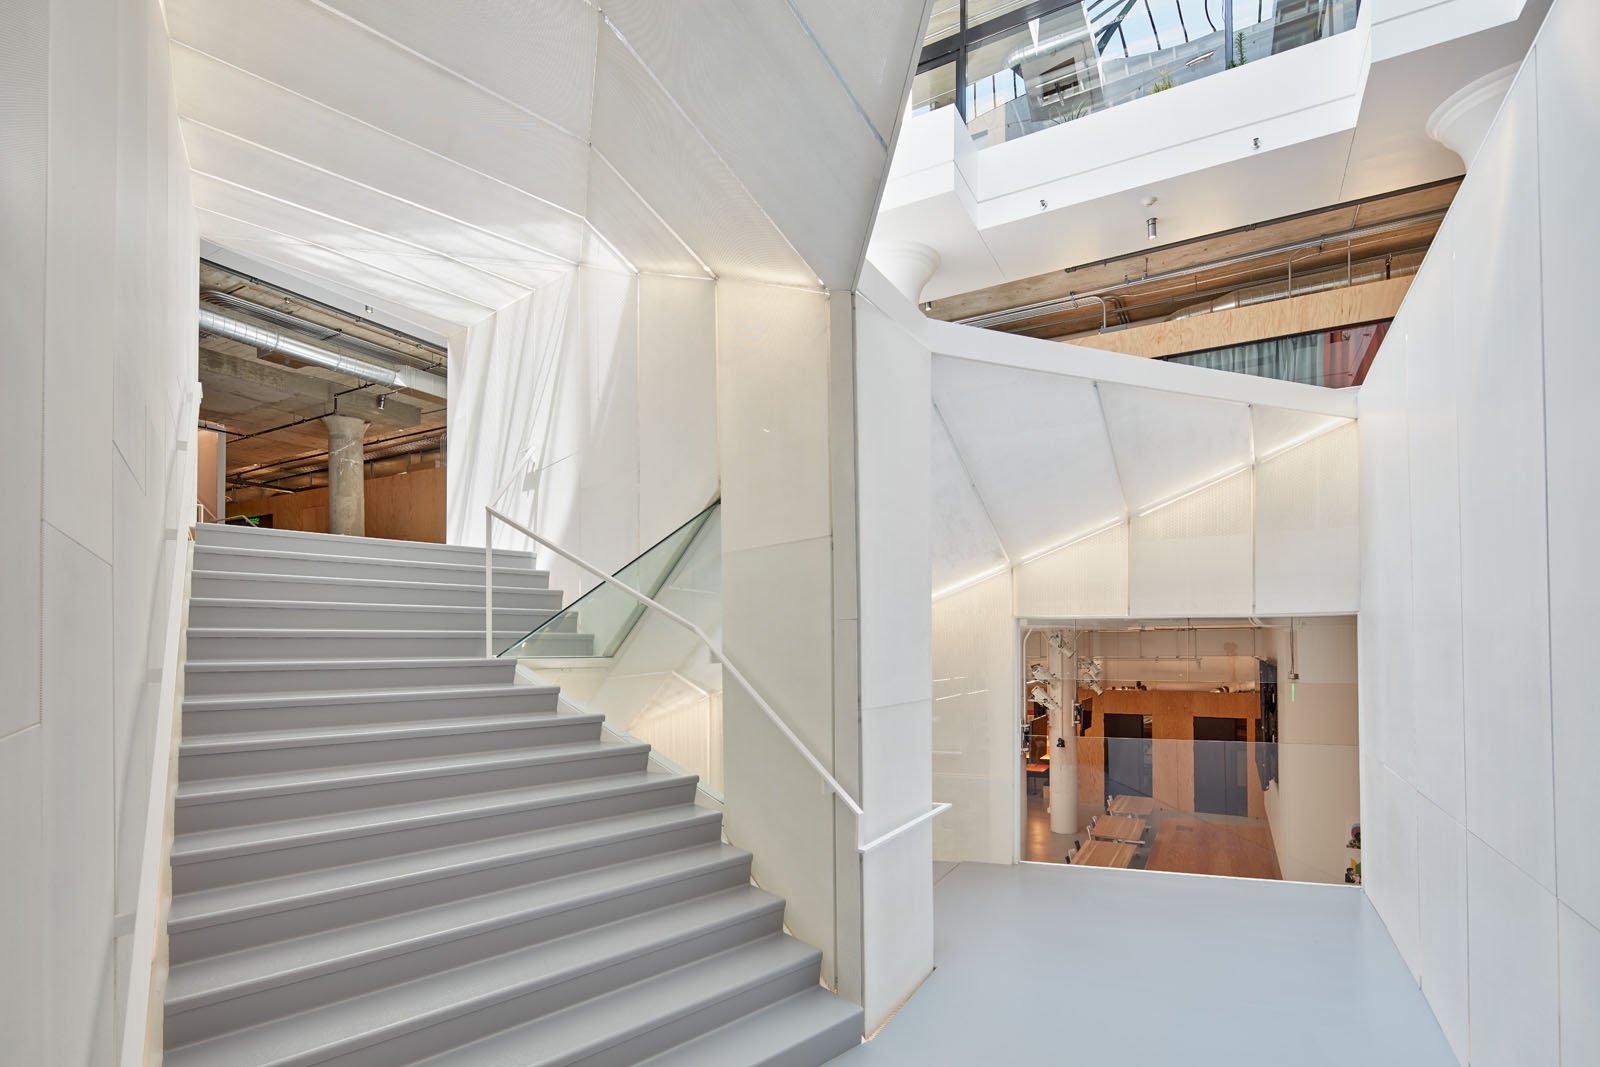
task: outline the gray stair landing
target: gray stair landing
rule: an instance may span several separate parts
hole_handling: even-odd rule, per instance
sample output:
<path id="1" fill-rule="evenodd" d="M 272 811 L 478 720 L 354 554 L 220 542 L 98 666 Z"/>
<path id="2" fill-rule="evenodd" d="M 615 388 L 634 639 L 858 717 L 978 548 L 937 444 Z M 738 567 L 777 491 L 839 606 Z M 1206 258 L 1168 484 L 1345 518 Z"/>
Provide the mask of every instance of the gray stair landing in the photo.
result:
<path id="1" fill-rule="evenodd" d="M 781 932 L 783 902 L 749 884 L 750 856 L 721 842 L 719 814 L 695 805 L 695 777 L 650 771 L 648 745 L 607 739 L 599 716 L 560 713 L 555 688 L 518 683 L 513 660 L 483 657 L 483 553 L 478 549 L 209 525 L 198 528 L 175 820 L 165 1033 L 169 1065 L 613 1064 L 815 1067 L 860 1041 L 861 1011 L 818 985 L 820 954 Z M 529 553 L 495 552 L 495 647 L 504 647 L 548 619 L 563 603 Z M 576 649 L 587 649 L 589 634 L 561 634 Z"/>

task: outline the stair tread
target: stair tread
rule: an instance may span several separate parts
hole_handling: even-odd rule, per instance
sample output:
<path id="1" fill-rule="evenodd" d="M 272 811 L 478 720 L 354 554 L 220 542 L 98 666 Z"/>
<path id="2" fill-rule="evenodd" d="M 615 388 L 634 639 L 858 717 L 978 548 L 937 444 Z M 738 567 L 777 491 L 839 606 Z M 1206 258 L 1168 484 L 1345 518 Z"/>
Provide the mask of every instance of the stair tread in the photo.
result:
<path id="1" fill-rule="evenodd" d="M 448 559 L 409 559 L 399 556 L 381 554 L 383 542 L 379 542 L 380 547 L 372 554 L 332 553 L 260 546 L 240 546 L 216 544 L 197 544 L 197 558 L 219 557 L 223 559 L 245 556 L 253 558 L 281 560 L 289 564 L 302 562 L 395 565 L 433 569 L 448 573 L 469 573 L 475 570 L 480 573 L 484 570 L 482 551 L 477 551 L 476 562 Z M 548 576 L 548 572 L 518 565 L 496 562 L 496 570 L 504 569 L 520 575 Z"/>
<path id="2" fill-rule="evenodd" d="M 552 986 L 581 974 L 642 954 L 650 947 L 672 943 L 776 906 L 777 900 L 749 885 L 692 900 L 350 998 L 335 1003 L 167 1051 L 165 1062 L 176 1067 L 189 1063 L 314 1063 L 340 1053 L 397 1037 L 537 988 Z M 793 951 L 780 957 L 769 948 L 755 957 L 764 966 L 794 961 Z M 567 1009 L 548 1017 L 552 1020 L 573 1010 Z"/>
<path id="3" fill-rule="evenodd" d="M 741 993 L 775 975 L 800 968 L 817 969 L 821 953 L 780 932 L 691 963 L 419 1062 L 434 1067 L 528 1067 L 571 1063 Z"/>
<path id="4" fill-rule="evenodd" d="M 284 638 L 341 638 L 362 637 L 385 638 L 426 637 L 451 637 L 472 636 L 471 631 L 436 628 L 409 629 L 405 628 L 382 629 L 273 627 L 237 627 L 189 626 L 186 632 L 191 636 L 219 637 Z M 516 628 L 495 630 L 496 634 L 516 635 L 529 632 Z M 480 626 L 476 636 L 482 637 L 482 630 Z M 478 608 L 478 616 L 482 616 L 482 610 Z"/>
<path id="5" fill-rule="evenodd" d="M 684 804 L 465 842 L 280 876 L 173 895 L 169 924 L 173 930 L 187 930 L 221 921 L 226 917 L 244 917 L 284 907 L 305 905 L 347 895 L 358 895 L 394 884 L 406 877 L 439 877 L 452 872 L 479 869 L 516 859 L 581 850 L 624 838 L 695 825 L 716 817 L 716 812 Z"/>
<path id="6" fill-rule="evenodd" d="M 212 569 L 196 565 L 192 571 L 192 580 L 217 579 L 232 579 L 261 582 L 282 582 L 324 585 L 332 583 L 356 588 L 409 587 L 421 590 L 438 589 L 462 589 L 481 590 L 485 587 L 481 579 L 475 582 L 439 581 L 370 577 L 313 575 L 292 573 L 282 574 Z M 563 595 L 561 590 L 540 588 L 504 587 L 496 586 L 496 594 L 513 593 L 559 597 Z"/>
<path id="7" fill-rule="evenodd" d="M 545 914 L 551 914 L 669 882 L 696 873 L 743 864 L 747 855 L 731 847 L 718 843 L 667 852 L 460 899 L 207 958 L 172 965 L 166 997 L 169 1010 L 178 1011 L 321 974 Z"/>
<path id="8" fill-rule="evenodd" d="M 314 609 L 320 610 L 365 609 L 386 611 L 437 612 L 474 615 L 480 619 L 484 616 L 482 605 L 434 605 L 423 603 L 412 604 L 379 602 L 296 600 L 196 596 L 191 598 L 191 606 L 211 607 L 248 606 L 254 608 Z M 496 612 L 551 614 L 553 609 L 497 605 Z"/>
<path id="9" fill-rule="evenodd" d="M 594 778 L 551 783 L 390 805 L 374 809 L 359 809 L 181 833 L 174 840 L 171 855 L 173 865 L 207 861 L 239 854 L 268 851 L 366 835 L 391 832 L 545 806 L 571 803 L 643 790 L 668 789 L 696 780 L 694 775 L 673 775 L 650 770 Z"/>
<path id="10" fill-rule="evenodd" d="M 601 714 L 560 713 L 553 711 L 543 712 L 414 720 L 372 724 L 346 724 L 203 734 L 185 737 L 180 745 L 180 755 L 213 754 L 406 739 L 518 729 L 534 729 L 604 722 Z"/>
<path id="11" fill-rule="evenodd" d="M 405 702 L 423 700 L 460 699 L 466 700 L 517 693 L 541 696 L 559 693 L 559 687 L 508 681 L 474 685 L 452 684 L 429 686 L 398 687 L 368 690 L 336 690 L 204 695 L 184 698 L 184 711 L 196 711 L 332 703 Z"/>
<path id="12" fill-rule="evenodd" d="M 194 526 L 196 542 L 207 547 L 222 547 L 236 540 L 257 543 L 264 547 L 274 544 L 313 544 L 322 547 L 340 546 L 369 548 L 374 551 L 395 551 L 397 546 L 417 550 L 447 554 L 455 552 L 469 553 L 482 557 L 482 547 L 318 532 L 252 527 L 215 523 L 201 523 Z M 532 551 L 495 548 L 496 559 L 503 557 L 532 563 L 535 557 Z"/>
<path id="13" fill-rule="evenodd" d="M 835 1027 L 848 1027 L 859 1043 L 863 1013 L 860 1007 L 819 986 L 814 989 L 793 995 L 647 1060 L 641 1067 L 747 1067 L 775 1056 Z M 829 1054 L 837 1055 L 845 1049 Z"/>
<path id="14" fill-rule="evenodd" d="M 505 669 L 510 660 L 477 656 L 473 657 L 416 657 L 394 658 L 371 657 L 340 659 L 277 659 L 255 660 L 239 659 L 187 662 L 186 669 L 192 673 L 224 673 L 240 670 L 264 670 L 281 671 L 304 670 L 355 669 L 385 670 L 480 666 L 486 670 L 496 667 Z"/>
<path id="15" fill-rule="evenodd" d="M 576 742 L 508 752 L 475 753 L 274 772 L 182 781 L 175 792 L 178 805 L 226 801 L 424 778 L 527 765 L 567 762 L 649 752 L 648 744 L 604 739 L 592 742 Z"/>

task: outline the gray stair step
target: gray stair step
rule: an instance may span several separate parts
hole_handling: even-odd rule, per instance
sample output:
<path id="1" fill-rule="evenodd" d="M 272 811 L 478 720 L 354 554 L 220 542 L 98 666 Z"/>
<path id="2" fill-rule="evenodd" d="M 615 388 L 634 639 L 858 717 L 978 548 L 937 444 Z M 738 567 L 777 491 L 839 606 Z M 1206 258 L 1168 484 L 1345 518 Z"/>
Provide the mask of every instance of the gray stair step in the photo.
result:
<path id="1" fill-rule="evenodd" d="M 197 566 L 191 574 L 192 596 L 215 598 L 473 606 L 483 609 L 485 589 L 480 575 L 476 581 L 460 582 L 424 581 L 296 575 L 271 575 L 202 570 Z M 504 607 L 558 609 L 562 606 L 562 593 L 556 590 L 503 587 L 496 581 L 495 603 Z"/>
<path id="2" fill-rule="evenodd" d="M 819 986 L 789 997 L 646 1061 L 641 1067 L 818 1067 L 861 1043 L 863 1030 L 863 1009 Z"/>
<path id="3" fill-rule="evenodd" d="M 175 895 L 169 921 L 172 960 L 186 962 L 442 902 L 506 889 L 676 849 L 720 844 L 720 824 L 714 812 L 684 804 L 489 838 L 464 840 L 433 849 L 406 852 Z"/>
<path id="4" fill-rule="evenodd" d="M 187 632 L 188 662 L 235 659 L 328 659 L 388 657 L 424 657 L 439 658 L 485 656 L 485 643 L 479 613 L 480 630 L 403 630 L 225 627 L 190 627 Z M 497 654 L 521 640 L 526 631 L 505 630 L 495 633 L 493 647 Z"/>
<path id="5" fill-rule="evenodd" d="M 350 690 L 505 684 L 513 682 L 517 668 L 513 659 L 491 659 L 480 657 L 443 657 L 402 659 L 290 660 L 219 660 L 188 662 L 185 669 L 185 694 L 199 697 L 234 694 L 315 693 Z"/>
<path id="6" fill-rule="evenodd" d="M 478 547 L 261 528 L 221 524 L 203 523 L 194 526 L 195 539 L 198 546 L 239 547 L 327 554 L 345 554 L 360 557 L 470 563 L 476 560 L 481 566 L 484 548 Z M 534 554 L 530 551 L 494 549 L 495 566 L 534 568 Z"/>
<path id="7" fill-rule="evenodd" d="M 421 800 L 645 770 L 649 752 L 648 744 L 605 741 L 558 745 L 511 752 L 480 753 L 180 782 L 176 791 L 175 824 L 178 833 L 382 806 Z"/>
<path id="8" fill-rule="evenodd" d="M 568 1009 L 420 1061 L 432 1067 L 551 1067 L 582 1064 L 586 1067 L 628 1067 L 792 995 L 818 987 L 821 953 L 781 933 L 774 933 L 580 1003 Z M 375 1067 L 369 1059 L 361 1067 Z"/>
<path id="9" fill-rule="evenodd" d="M 781 922 L 781 902 L 747 885 L 593 928 L 565 938 L 509 952 L 207 1040 L 168 1048 L 165 1060 L 171 1067 L 333 1064 L 391 1065 L 449 1049 L 482 1034 L 544 1015 L 559 1028 L 566 1008 L 621 986 L 625 988 L 706 955 L 738 947 L 770 945 Z M 759 976 L 811 962 L 813 972 L 820 954 L 808 950 L 803 954 L 756 953 L 743 972 Z"/>
<path id="10" fill-rule="evenodd" d="M 646 772 L 534 785 L 396 804 L 380 809 L 321 812 L 297 818 L 178 833 L 171 851 L 173 892 L 179 894 L 494 838 L 693 804 L 697 777 Z"/>
<path id="11" fill-rule="evenodd" d="M 714 842 L 456 899 L 178 965 L 171 968 L 166 1005 L 168 1034 L 178 1044 L 185 1044 L 535 945 L 708 895 L 749 886 L 749 854 Z M 781 914 L 781 902 L 769 897 L 772 908 Z"/>
<path id="12" fill-rule="evenodd" d="M 603 714 L 557 714 L 541 712 L 521 715 L 468 716 L 366 724 L 289 727 L 233 733 L 214 733 L 185 737 L 179 746 L 180 776 L 185 781 L 274 772 L 571 743 L 599 741 Z"/>
<path id="13" fill-rule="evenodd" d="M 484 613 L 481 602 L 476 605 L 367 603 L 357 602 L 212 598 L 197 595 L 190 600 L 189 625 L 193 627 L 237 627 L 384 630 L 443 630 L 483 633 Z M 556 607 L 519 608 L 507 605 L 497 593 L 494 613 L 497 631 L 528 633 L 556 615 Z"/>
<path id="14" fill-rule="evenodd" d="M 246 546 L 196 545 L 194 567 L 201 570 L 276 575 L 303 575 L 482 584 L 484 569 L 483 553 L 458 561 L 427 560 L 389 557 L 381 554 L 357 555 L 344 552 L 331 553 Z M 548 573 L 523 566 L 497 566 L 495 570 L 496 588 L 548 588 Z"/>
<path id="15" fill-rule="evenodd" d="M 249 730 L 400 722 L 456 716 L 477 717 L 501 714 L 556 713 L 560 693 L 557 687 L 505 683 L 481 686 L 440 686 L 302 693 L 239 694 L 185 697 L 183 731 L 186 738 Z"/>

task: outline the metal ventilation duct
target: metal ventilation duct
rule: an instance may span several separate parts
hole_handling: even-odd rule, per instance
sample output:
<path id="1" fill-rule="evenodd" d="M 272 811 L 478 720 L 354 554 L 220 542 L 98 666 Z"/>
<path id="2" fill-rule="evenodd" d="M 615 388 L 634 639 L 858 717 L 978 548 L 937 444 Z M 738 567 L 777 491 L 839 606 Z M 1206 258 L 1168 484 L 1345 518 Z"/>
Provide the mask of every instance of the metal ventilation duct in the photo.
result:
<path id="1" fill-rule="evenodd" d="M 447 400 L 447 386 L 444 377 L 415 368 L 382 364 L 354 357 L 248 321 L 229 316 L 209 307 L 201 306 L 198 310 L 198 324 L 200 329 L 261 349 L 273 351 L 356 378 L 418 392 Z"/>

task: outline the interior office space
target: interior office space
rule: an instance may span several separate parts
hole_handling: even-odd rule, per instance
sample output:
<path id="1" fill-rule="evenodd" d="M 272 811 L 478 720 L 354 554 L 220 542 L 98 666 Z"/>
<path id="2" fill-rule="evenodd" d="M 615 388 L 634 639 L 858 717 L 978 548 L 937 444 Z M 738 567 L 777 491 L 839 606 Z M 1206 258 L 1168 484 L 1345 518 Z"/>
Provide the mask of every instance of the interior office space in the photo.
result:
<path id="1" fill-rule="evenodd" d="M 1578 0 L 1007 2 L 655 6 L 633 0 L 444 6 L 342 0 L 19 0 L 1 9 L 0 332 L 7 350 L 4 675 L 12 684 L 0 711 L 1 1025 L 21 1064 L 344 1062 L 965 1063 L 1038 1053 L 1015 1010 L 1054 988 L 1083 1055 L 1170 1062 L 1600 1063 L 1600 873 L 1586 834 L 1600 806 L 1584 761 L 1598 739 L 1581 680 L 1594 590 L 1586 301 L 1591 277 L 1595 8 Z M 1269 1011 L 1248 1048 L 1209 992 L 1249 984 Z"/>

